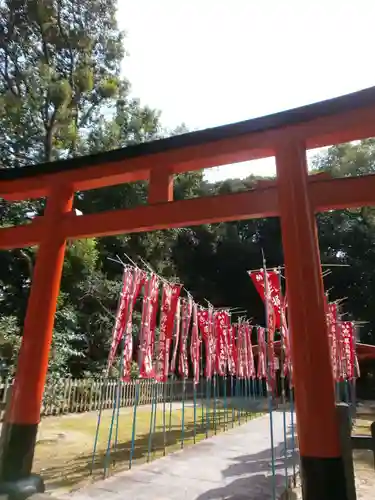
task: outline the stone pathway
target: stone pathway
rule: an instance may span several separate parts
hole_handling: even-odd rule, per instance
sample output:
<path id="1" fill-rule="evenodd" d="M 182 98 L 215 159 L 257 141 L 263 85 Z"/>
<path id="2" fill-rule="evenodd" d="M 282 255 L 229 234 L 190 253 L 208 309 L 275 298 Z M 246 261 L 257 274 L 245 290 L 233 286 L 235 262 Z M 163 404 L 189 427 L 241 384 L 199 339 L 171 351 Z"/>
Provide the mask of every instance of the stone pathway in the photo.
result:
<path id="1" fill-rule="evenodd" d="M 218 499 L 243 500 L 268 500 L 273 498 L 272 492 L 274 483 L 278 499 L 282 496 L 288 482 L 284 472 L 291 476 L 293 462 L 298 462 L 297 457 L 291 454 L 290 415 L 287 415 L 287 444 L 289 450 L 285 459 L 285 451 L 283 425 L 283 416 L 281 412 L 273 412 L 273 426 L 276 463 L 276 473 L 273 479 L 271 472 L 270 430 L 269 415 L 255 419 L 240 427 L 233 429 L 151 463 L 136 467 L 131 471 L 121 473 L 70 494 L 58 495 L 60 500 L 131 500 L 175 500 L 214 500 Z"/>

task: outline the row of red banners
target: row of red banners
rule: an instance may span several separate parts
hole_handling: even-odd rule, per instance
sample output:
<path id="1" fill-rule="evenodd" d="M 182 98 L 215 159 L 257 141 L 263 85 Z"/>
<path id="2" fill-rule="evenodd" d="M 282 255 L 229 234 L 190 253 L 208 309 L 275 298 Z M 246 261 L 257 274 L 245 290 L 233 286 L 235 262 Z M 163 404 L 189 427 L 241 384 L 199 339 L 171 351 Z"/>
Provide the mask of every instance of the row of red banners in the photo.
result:
<path id="1" fill-rule="evenodd" d="M 333 377 L 335 381 L 340 381 L 346 379 L 352 379 L 359 376 L 359 367 L 355 349 L 355 327 L 353 322 L 349 321 L 341 321 L 338 309 L 337 303 L 329 303 L 326 299 L 326 308 L 327 328 L 330 348 Z M 271 314 L 267 312 L 268 328 L 271 333 L 274 327 L 279 328 L 284 342 L 285 356 L 286 360 L 290 361 L 289 337 L 286 320 L 286 313 L 287 303 L 282 294 L 279 271 L 275 270 L 265 272 L 261 270 L 249 273 L 257 290 L 263 301 L 268 312 L 271 309 Z"/>
<path id="2" fill-rule="evenodd" d="M 227 310 L 217 310 L 212 307 L 204 308 L 198 306 L 190 295 L 186 298 L 180 298 L 182 285 L 163 282 L 154 274 L 150 276 L 138 268 L 128 266 L 124 269 L 123 283 L 108 362 L 108 369 L 112 365 L 121 342 L 123 341 L 122 379 L 129 380 L 133 358 L 133 312 L 136 301 L 143 289 L 143 299 L 142 314 L 139 336 L 138 363 L 141 378 L 153 378 L 161 382 L 166 381 L 170 373 L 175 373 L 176 368 L 181 378 L 188 378 L 190 363 L 192 368 L 194 381 L 198 384 L 201 373 L 203 343 L 205 353 L 204 376 L 210 378 L 215 374 L 222 376 L 229 375 L 241 378 L 252 378 L 267 379 L 270 385 L 274 384 L 276 372 L 275 336 L 276 330 L 280 330 L 282 351 L 281 357 L 283 361 L 281 370 L 282 376 L 292 375 L 292 367 L 286 313 L 286 302 L 282 295 L 278 271 L 264 271 L 248 272 L 265 305 L 267 328 L 251 326 L 248 321 L 232 324 L 230 314 Z M 327 309 L 327 320 L 332 356 L 333 373 L 335 380 L 355 377 L 355 359 L 354 329 L 352 322 L 340 322 L 334 304 L 328 304 Z M 158 329 L 157 324 L 160 290 L 162 295 Z M 251 341 L 256 336 L 256 349 Z"/>

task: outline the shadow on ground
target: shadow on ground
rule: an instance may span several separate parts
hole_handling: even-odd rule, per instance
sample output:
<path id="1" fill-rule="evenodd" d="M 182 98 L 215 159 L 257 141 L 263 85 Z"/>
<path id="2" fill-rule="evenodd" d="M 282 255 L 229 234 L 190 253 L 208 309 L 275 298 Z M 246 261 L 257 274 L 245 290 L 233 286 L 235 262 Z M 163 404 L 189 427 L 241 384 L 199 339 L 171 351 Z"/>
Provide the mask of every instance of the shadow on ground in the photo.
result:
<path id="1" fill-rule="evenodd" d="M 275 489 L 276 498 L 280 498 L 293 482 L 292 476 L 295 476 L 298 470 L 298 453 L 291 451 L 293 441 L 291 437 L 289 428 L 289 434 L 286 441 L 287 452 L 285 455 L 285 446 L 284 442 L 275 448 L 275 455 L 276 459 L 274 465 L 275 474 L 272 474 L 272 467 L 271 454 L 270 449 L 260 453 L 242 455 L 234 458 L 234 463 L 221 472 L 225 479 L 235 478 L 223 487 L 215 488 L 207 491 L 196 498 L 196 500 L 215 500 L 219 499 L 234 500 L 243 500 L 241 499 L 254 500 L 259 499 L 266 500 L 274 498 L 273 493 Z"/>

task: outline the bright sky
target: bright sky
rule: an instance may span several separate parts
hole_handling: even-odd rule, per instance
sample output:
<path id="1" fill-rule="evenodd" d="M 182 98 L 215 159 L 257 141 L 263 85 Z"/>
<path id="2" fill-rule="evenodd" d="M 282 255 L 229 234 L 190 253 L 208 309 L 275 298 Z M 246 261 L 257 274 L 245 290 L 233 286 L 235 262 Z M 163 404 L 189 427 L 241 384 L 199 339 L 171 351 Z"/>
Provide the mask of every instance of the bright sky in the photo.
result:
<path id="1" fill-rule="evenodd" d="M 373 63 L 375 2 L 370 0 L 200 0 L 119 0 L 119 24 L 127 33 L 126 49 L 130 53 L 123 66 L 124 73 L 132 84 L 134 95 L 140 98 L 142 103 L 161 110 L 163 125 L 171 129 L 183 122 L 191 129 L 201 129 L 256 117 L 355 91 L 375 84 L 375 67 Z M 245 177 L 250 174 L 271 175 L 276 171 L 272 158 L 209 170 L 208 180 L 218 180 L 228 177 Z"/>

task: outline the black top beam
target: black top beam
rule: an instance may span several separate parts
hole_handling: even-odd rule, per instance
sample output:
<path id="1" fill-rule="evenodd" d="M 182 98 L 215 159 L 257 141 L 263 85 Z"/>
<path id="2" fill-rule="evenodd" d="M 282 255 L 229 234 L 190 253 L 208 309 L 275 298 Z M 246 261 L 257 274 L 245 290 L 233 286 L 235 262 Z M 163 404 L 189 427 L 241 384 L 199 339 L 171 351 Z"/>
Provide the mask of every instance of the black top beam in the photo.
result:
<path id="1" fill-rule="evenodd" d="M 316 119 L 375 105 L 375 86 L 357 92 L 282 112 L 262 117 L 236 123 L 203 130 L 179 135 L 146 143 L 130 146 L 120 149 L 72 159 L 32 165 L 16 169 L 8 169 L 0 168 L 0 180 L 11 180 L 55 173 L 62 171 L 71 170 L 126 160 L 142 156 L 155 154 L 192 146 L 198 146 L 251 133 L 259 133 L 292 125 L 296 125 Z"/>

